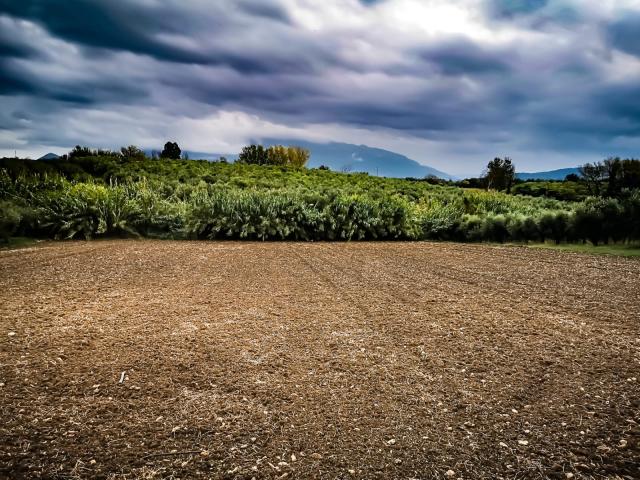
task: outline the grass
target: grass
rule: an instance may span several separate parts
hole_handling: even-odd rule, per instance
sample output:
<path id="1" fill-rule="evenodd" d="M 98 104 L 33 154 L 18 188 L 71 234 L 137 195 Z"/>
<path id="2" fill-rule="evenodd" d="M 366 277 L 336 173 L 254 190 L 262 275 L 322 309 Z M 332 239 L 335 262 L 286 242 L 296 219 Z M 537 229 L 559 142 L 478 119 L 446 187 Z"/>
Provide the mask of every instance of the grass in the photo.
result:
<path id="1" fill-rule="evenodd" d="M 6 242 L 0 239 L 0 250 L 16 249 L 20 248 L 24 248 L 32 246 L 41 241 L 36 239 L 25 237 L 12 237 Z"/>
<path id="2" fill-rule="evenodd" d="M 561 244 L 559 245 L 547 243 L 540 244 L 531 244 L 530 247 L 537 248 L 541 248 L 597 255 L 612 255 L 630 257 L 640 257 L 640 244 L 636 243 L 628 244 L 619 244 L 601 245 L 595 246 L 589 243 L 583 244 Z"/>

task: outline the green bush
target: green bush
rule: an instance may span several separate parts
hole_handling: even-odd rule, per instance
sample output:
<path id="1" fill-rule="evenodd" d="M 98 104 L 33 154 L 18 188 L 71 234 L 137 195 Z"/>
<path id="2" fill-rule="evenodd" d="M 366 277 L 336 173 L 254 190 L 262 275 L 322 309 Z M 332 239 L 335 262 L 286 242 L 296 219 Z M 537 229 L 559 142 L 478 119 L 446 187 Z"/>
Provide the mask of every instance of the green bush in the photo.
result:
<path id="1" fill-rule="evenodd" d="M 531 197 L 455 187 L 414 180 L 384 178 L 281 165 L 277 166 L 214 162 L 139 158 L 132 160 L 122 156 L 107 155 L 48 162 L 0 160 L 0 195 L 3 235 L 19 235 L 50 238 L 89 238 L 109 236 L 137 236 L 163 238 L 214 238 L 308 240 L 430 239 L 468 241 L 590 241 L 596 244 L 609 241 L 640 240 L 640 193 L 628 190 L 617 199 L 588 198 L 580 202 L 567 202 L 541 197 Z"/>
<path id="2" fill-rule="evenodd" d="M 0 203 L 0 237 L 3 241 L 8 242 L 10 237 L 14 235 L 20 226 L 23 216 L 22 209 L 14 203 L 3 199 Z"/>

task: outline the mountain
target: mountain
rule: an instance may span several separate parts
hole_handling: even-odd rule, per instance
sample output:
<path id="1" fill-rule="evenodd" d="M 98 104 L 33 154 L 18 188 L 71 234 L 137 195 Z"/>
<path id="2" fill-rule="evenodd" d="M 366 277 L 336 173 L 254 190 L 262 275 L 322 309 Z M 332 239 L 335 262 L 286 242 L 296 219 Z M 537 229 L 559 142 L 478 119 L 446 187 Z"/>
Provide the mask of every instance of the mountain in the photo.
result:
<path id="1" fill-rule="evenodd" d="M 55 160 L 59 158 L 59 155 L 50 152 L 37 159 L 38 160 Z"/>
<path id="2" fill-rule="evenodd" d="M 452 175 L 421 164 L 403 155 L 387 150 L 361 145 L 334 142 L 328 143 L 318 143 L 296 140 L 274 139 L 265 139 L 265 145 L 273 145 L 277 144 L 302 146 L 311 152 L 311 157 L 308 166 L 312 168 L 324 165 L 335 171 L 366 172 L 372 175 L 402 178 L 408 177 L 421 178 L 432 175 L 444 179 L 455 179 Z"/>
<path id="3" fill-rule="evenodd" d="M 579 170 L 576 166 L 575 168 L 566 168 L 549 171 L 538 172 L 528 173 L 516 173 L 516 178 L 523 180 L 564 180 L 566 176 L 570 174 L 574 174 L 579 175 Z"/>
<path id="4" fill-rule="evenodd" d="M 324 165 L 335 171 L 366 172 L 372 175 L 401 178 L 409 177 L 422 178 L 432 175 L 444 179 L 455 179 L 456 177 L 428 166 L 423 165 L 403 155 L 387 150 L 361 145 L 334 142 L 326 143 L 318 143 L 298 140 L 282 139 L 264 139 L 261 143 L 266 146 L 277 145 L 294 145 L 303 147 L 312 152 L 308 166 L 314 168 Z M 212 161 L 224 157 L 229 161 L 236 161 L 238 153 L 220 154 L 189 151 L 182 151 L 191 159 L 207 160 Z M 153 150 L 145 150 L 146 155 L 151 155 Z"/>

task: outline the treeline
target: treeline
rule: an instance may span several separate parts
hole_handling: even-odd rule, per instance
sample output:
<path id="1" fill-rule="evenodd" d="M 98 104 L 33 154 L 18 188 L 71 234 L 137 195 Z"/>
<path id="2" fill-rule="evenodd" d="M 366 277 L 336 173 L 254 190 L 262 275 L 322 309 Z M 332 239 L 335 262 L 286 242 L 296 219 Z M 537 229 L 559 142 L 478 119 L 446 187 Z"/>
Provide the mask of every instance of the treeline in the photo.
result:
<path id="1" fill-rule="evenodd" d="M 306 149 L 295 146 L 286 147 L 281 145 L 276 145 L 265 148 L 264 146 L 254 144 L 249 146 L 244 147 L 239 155 L 237 162 L 242 163 L 256 165 L 287 166 L 295 168 L 301 168 L 305 167 L 310 157 L 310 152 Z"/>
<path id="2" fill-rule="evenodd" d="M 512 190 L 514 194 L 534 196 L 544 196 L 560 200 L 575 201 L 580 201 L 592 196 L 610 198 L 616 198 L 624 195 L 629 191 L 640 188 L 640 159 L 622 159 L 618 157 L 611 157 L 599 162 L 587 163 L 579 167 L 579 174 L 570 174 L 563 180 L 539 180 L 517 181 Z"/>
<path id="3" fill-rule="evenodd" d="M 580 177 L 584 182 L 590 194 L 596 196 L 601 196 L 614 197 L 618 196 L 625 190 L 640 188 L 640 160 L 634 159 L 622 159 L 618 157 L 611 157 L 601 162 L 588 163 L 580 167 Z"/>
<path id="4" fill-rule="evenodd" d="M 398 179 L 388 179 L 358 174 L 349 175 L 316 169 L 301 169 L 291 165 L 231 164 L 178 160 L 132 160 L 121 156 L 79 157 L 47 162 L 13 161 L 0 162 L 0 234 L 44 238 L 90 238 L 116 236 L 136 236 L 156 238 L 221 238 L 305 240 L 424 239 L 467 241 L 541 241 L 602 243 L 640 240 L 640 196 L 637 191 L 626 190 L 615 198 L 590 198 L 582 202 L 564 202 L 548 199 L 509 195 L 501 192 L 466 189 Z M 47 171 L 38 171 L 34 164 L 47 164 Z"/>

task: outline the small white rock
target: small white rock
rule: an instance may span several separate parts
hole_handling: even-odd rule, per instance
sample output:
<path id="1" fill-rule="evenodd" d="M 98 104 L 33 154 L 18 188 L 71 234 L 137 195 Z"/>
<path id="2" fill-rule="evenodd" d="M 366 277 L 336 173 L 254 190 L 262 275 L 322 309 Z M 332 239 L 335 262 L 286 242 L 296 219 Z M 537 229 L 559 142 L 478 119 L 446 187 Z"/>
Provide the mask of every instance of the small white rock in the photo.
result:
<path id="1" fill-rule="evenodd" d="M 397 442 L 396 441 L 395 439 L 391 439 L 387 441 L 387 444 L 389 445 L 393 445 Z"/>
<path id="2" fill-rule="evenodd" d="M 502 447 L 506 447 L 505 448 L 509 446 L 505 443 L 503 442 L 501 442 L 498 444 Z"/>
<path id="3" fill-rule="evenodd" d="M 452 477 L 455 476 L 455 472 L 451 469 L 447 471 L 445 475 L 448 477 Z"/>
<path id="4" fill-rule="evenodd" d="M 521 445 L 525 446 L 528 445 L 529 442 L 526 440 L 518 440 L 518 444 Z"/>
<path id="5" fill-rule="evenodd" d="M 15 332 L 11 331 L 9 333 L 8 331 L 8 336 L 11 337 L 15 336 L 16 334 Z"/>

